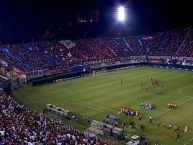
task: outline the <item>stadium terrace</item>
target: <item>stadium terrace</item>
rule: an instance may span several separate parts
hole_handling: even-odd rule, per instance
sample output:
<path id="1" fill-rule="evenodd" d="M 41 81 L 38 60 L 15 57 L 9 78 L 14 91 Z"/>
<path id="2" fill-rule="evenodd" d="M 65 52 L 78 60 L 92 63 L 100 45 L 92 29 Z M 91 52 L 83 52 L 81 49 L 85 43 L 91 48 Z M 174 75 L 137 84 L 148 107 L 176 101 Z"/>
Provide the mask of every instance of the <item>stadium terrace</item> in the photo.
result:
<path id="1" fill-rule="evenodd" d="M 191 23 L 188 8 L 183 10 L 184 3 L 180 2 L 179 10 L 175 11 L 173 7 L 177 7 L 178 1 L 172 2 L 156 1 L 156 3 L 150 1 L 120 0 L 112 2 L 106 1 L 58 1 L 44 1 L 32 2 L 28 1 L 11 3 L 7 1 L 0 3 L 0 145 L 183 145 L 193 145 L 193 139 L 193 65 L 193 28 Z M 187 15 L 188 20 L 184 19 Z"/>

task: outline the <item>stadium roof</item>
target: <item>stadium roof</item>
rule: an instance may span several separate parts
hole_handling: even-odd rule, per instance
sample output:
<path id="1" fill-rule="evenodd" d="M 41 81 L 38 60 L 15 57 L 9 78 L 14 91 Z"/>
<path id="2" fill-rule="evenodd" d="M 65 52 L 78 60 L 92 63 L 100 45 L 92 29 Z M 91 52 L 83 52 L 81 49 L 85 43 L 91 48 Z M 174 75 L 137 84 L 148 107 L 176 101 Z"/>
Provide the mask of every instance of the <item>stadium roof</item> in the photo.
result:
<path id="1" fill-rule="evenodd" d="M 30 40 L 33 38 L 38 39 L 42 38 L 42 34 L 57 38 L 66 37 L 74 37 L 86 35 L 95 35 L 116 33 L 122 29 L 129 34 L 146 32 L 149 31 L 160 31 L 160 30 L 187 26 L 192 25 L 191 19 L 192 15 L 190 5 L 191 7 L 190 1 L 166 0 L 96 0 L 29 0 L 0 0 L 0 41 L 15 41 Z M 130 18 L 126 25 L 122 26 L 114 24 L 113 13 L 115 12 L 115 8 L 120 4 L 124 5 L 127 7 Z"/>

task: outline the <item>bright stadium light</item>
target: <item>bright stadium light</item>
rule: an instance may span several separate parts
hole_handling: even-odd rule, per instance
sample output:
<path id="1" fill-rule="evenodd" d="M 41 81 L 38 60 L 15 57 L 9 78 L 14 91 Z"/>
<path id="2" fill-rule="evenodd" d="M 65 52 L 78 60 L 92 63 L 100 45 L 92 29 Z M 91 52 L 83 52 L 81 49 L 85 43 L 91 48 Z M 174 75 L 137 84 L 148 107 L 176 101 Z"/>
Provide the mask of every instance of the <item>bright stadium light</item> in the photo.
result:
<path id="1" fill-rule="evenodd" d="M 125 21 L 126 16 L 125 12 L 125 8 L 123 6 L 119 6 L 121 7 L 118 7 L 117 16 L 118 21 L 123 22 Z"/>

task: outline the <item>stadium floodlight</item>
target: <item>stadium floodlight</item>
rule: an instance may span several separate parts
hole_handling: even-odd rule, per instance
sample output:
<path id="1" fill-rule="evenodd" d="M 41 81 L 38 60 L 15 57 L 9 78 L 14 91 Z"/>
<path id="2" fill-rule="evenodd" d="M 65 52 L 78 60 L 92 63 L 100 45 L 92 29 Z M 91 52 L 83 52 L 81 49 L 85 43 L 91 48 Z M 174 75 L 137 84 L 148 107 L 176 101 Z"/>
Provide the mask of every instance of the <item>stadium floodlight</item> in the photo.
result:
<path id="1" fill-rule="evenodd" d="M 125 12 L 125 8 L 123 6 L 119 6 L 121 7 L 118 7 L 117 16 L 118 21 L 123 22 L 125 21 L 126 16 Z"/>

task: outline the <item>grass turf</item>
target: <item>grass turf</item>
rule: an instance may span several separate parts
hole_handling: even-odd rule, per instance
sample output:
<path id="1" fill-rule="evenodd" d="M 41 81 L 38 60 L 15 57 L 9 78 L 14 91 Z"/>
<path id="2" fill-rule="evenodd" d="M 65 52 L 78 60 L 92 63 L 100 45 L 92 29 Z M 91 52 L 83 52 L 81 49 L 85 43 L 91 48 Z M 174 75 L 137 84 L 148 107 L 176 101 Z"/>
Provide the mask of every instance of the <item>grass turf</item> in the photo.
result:
<path id="1" fill-rule="evenodd" d="M 50 103 L 61 107 L 66 108 L 79 115 L 83 118 L 85 116 L 90 116 L 91 119 L 102 121 L 107 114 L 110 113 L 117 116 L 117 110 L 119 110 L 121 106 L 128 107 L 137 110 L 142 113 L 142 121 L 140 121 L 136 118 L 123 115 L 118 116 L 120 122 L 124 121 L 127 123 L 131 120 L 135 121 L 137 129 L 126 128 L 125 133 L 129 136 L 136 134 L 140 135 L 143 134 L 148 138 L 151 144 L 155 143 L 155 141 L 164 145 L 180 145 L 190 143 L 188 144 L 193 144 L 192 138 L 193 134 L 193 116 L 192 112 L 193 108 L 193 73 L 191 72 L 176 71 L 172 70 L 157 69 L 150 67 L 140 67 L 138 68 L 128 69 L 105 73 L 97 74 L 94 76 L 90 76 L 62 82 L 43 85 L 37 87 L 27 86 L 16 91 L 16 99 L 27 106 L 36 111 L 42 111 L 46 103 Z M 163 126 L 170 123 L 178 125 L 182 130 L 187 123 L 191 130 L 187 133 L 181 132 L 180 142 L 176 142 L 176 132 L 172 129 L 170 130 Z M 156 87 L 145 90 L 141 88 L 142 81 L 146 87 L 151 87 L 150 78 L 156 78 L 162 81 L 164 85 L 163 93 L 159 96 L 156 91 L 161 90 L 161 87 Z M 142 110 L 139 105 L 142 101 L 146 101 L 156 105 L 156 109 L 152 111 Z M 83 130 L 90 126 L 82 118 L 79 122 L 74 122 L 66 121 L 69 123 Z M 177 104 L 177 109 L 175 110 L 167 108 L 167 103 L 172 102 Z M 150 114 L 153 118 L 153 123 L 151 124 L 147 121 Z M 144 130 L 140 132 L 139 127 L 142 123 L 144 126 Z M 161 126 L 157 128 L 157 121 L 159 121 Z M 115 144 L 123 144 L 123 143 L 115 141 Z M 123 80 L 123 84 L 121 85 L 121 79 Z"/>

